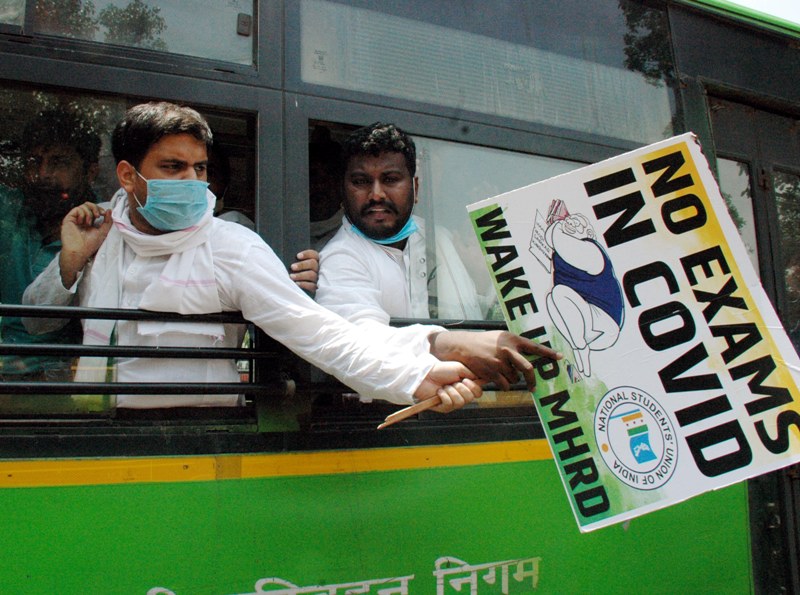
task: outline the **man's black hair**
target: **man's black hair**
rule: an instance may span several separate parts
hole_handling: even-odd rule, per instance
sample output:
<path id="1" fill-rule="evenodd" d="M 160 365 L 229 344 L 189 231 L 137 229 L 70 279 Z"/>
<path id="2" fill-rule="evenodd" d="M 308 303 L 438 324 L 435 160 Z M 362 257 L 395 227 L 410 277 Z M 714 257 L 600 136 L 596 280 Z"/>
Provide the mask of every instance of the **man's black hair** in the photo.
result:
<path id="1" fill-rule="evenodd" d="M 210 149 L 213 137 L 210 127 L 204 118 L 195 109 L 166 102 L 152 102 L 134 106 L 127 110 L 122 120 L 117 124 L 112 136 L 112 152 L 117 163 L 124 160 L 138 168 L 144 157 L 152 146 L 165 136 L 177 134 L 189 134 L 206 145 Z"/>
<path id="2" fill-rule="evenodd" d="M 377 122 L 358 129 L 351 133 L 343 142 L 343 162 L 346 166 L 352 157 L 367 155 L 377 156 L 386 152 L 397 152 L 403 155 L 410 175 L 414 178 L 416 171 L 416 147 L 411 137 L 406 133 L 392 124 Z"/>

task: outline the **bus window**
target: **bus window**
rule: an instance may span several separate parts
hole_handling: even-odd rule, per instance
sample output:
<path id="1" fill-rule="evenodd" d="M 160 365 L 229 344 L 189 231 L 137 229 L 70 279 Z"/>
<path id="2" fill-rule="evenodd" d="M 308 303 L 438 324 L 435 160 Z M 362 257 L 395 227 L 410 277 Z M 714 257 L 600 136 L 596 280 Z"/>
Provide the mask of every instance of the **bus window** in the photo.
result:
<path id="1" fill-rule="evenodd" d="M 800 348 L 800 232 L 798 228 L 800 219 L 800 175 L 786 172 L 776 171 L 774 175 L 773 184 L 778 213 L 781 243 L 781 251 L 784 263 L 784 276 L 786 295 L 786 305 L 782 321 L 796 349 Z"/>
<path id="2" fill-rule="evenodd" d="M 0 28 L 3 25 L 10 25 L 16 27 L 20 27 L 24 24 L 25 18 L 26 0 L 8 0 L 0 3 Z"/>
<path id="3" fill-rule="evenodd" d="M 415 212 L 427 221 L 435 221 L 434 232 L 453 247 L 451 254 L 458 255 L 469 276 L 467 284 L 474 284 L 480 320 L 504 320 L 487 268 L 466 210 L 466 205 L 566 172 L 583 164 L 574 162 L 422 137 L 414 136 L 418 157 L 418 174 L 420 181 L 419 201 Z M 435 318 L 477 318 L 459 306 L 464 300 L 456 299 L 456 306 L 447 306 L 440 296 Z M 446 279 L 439 279 L 439 294 L 449 291 Z M 450 284 L 464 287 L 462 283 Z"/>
<path id="4" fill-rule="evenodd" d="M 88 2 L 69 0 L 37 0 L 32 14 L 34 31 L 37 33 L 186 55 L 246 65 L 252 65 L 256 36 L 254 30 L 255 4 L 252 0 L 229 0 L 225 2 L 210 0 L 188 3 L 172 0 L 155 2 L 144 0 L 109 0 L 97 2 Z"/>
<path id="5" fill-rule="evenodd" d="M 8 86 L 0 89 L 0 212 L 0 305 L 22 305 L 25 290 L 59 253 L 61 221 L 70 209 L 86 201 L 101 203 L 108 202 L 119 188 L 110 140 L 111 130 L 134 100 Z M 68 348 L 82 343 L 83 329 L 78 318 L 25 318 L 8 314 L 0 317 L 0 341 L 11 350 L 0 355 L 0 381 L 27 383 L 68 383 L 72 381 L 78 356 Z M 206 114 L 225 155 L 228 182 L 222 194 L 226 202 L 219 216 L 234 212 L 239 223 L 253 222 L 255 191 L 255 144 L 252 116 L 213 112 Z M 113 406 L 113 398 L 98 395 L 38 394 L 0 394 L 0 414 L 103 412 Z M 97 364 L 96 382 L 110 381 L 105 358 Z M 79 304 L 72 302 L 59 305 L 74 306 Z M 36 352 L 24 351 L 37 346 Z M 241 372 L 250 373 L 246 365 Z"/>
<path id="6" fill-rule="evenodd" d="M 521 3 L 510 0 L 482 3 L 477 11 L 471 2 L 436 3 L 423 0 L 389 3 L 364 1 L 347 4 L 325 0 L 302 0 L 299 12 L 300 82 L 350 91 L 418 102 L 643 143 L 669 137 L 673 133 L 674 99 L 671 87 L 674 77 L 670 55 L 666 12 L 638 2 L 602 1 L 589 5 L 579 0 Z M 385 43 L 387 32 L 392 32 L 392 44 Z"/>
<path id="7" fill-rule="evenodd" d="M 61 220 L 69 209 L 87 200 L 96 201 L 107 199 L 117 187 L 112 181 L 113 166 L 109 148 L 109 122 L 125 109 L 122 101 L 110 102 L 95 98 L 11 88 L 5 88 L 0 96 L 0 138 L 2 170 L 0 177 L 0 198 L 3 215 L 0 232 L 0 304 L 21 304 L 23 292 L 36 275 L 46 267 L 60 249 L 59 237 Z M 28 355 L 4 355 L 0 357 L 0 377 L 4 382 L 23 381 L 67 381 L 71 379 L 74 357 L 32 354 Z M 4 344 L 72 344 L 81 342 L 81 330 L 79 320 L 57 321 L 45 332 L 29 333 L 19 317 L 4 316 L 0 322 L 0 336 Z M 44 400 L 38 395 L 26 396 L 4 395 L 0 401 L 4 410 L 36 411 L 74 407 L 71 397 L 55 396 Z M 94 409 L 103 405 L 100 397 L 81 403 L 78 408 Z"/>
<path id="8" fill-rule="evenodd" d="M 720 189 L 729 211 L 743 241 L 757 274 L 759 273 L 758 255 L 756 237 L 756 230 L 751 189 L 751 180 L 747 163 L 718 157 L 717 164 Z"/>

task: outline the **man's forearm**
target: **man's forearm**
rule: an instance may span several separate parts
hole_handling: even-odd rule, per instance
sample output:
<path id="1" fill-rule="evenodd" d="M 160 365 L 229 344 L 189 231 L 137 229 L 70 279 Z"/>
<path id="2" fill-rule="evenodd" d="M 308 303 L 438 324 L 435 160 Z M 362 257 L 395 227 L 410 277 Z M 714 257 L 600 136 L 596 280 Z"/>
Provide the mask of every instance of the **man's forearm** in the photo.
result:
<path id="1" fill-rule="evenodd" d="M 59 257 L 55 257 L 49 264 L 26 289 L 23 295 L 22 303 L 26 305 L 45 305 L 62 306 L 74 304 L 77 295 L 75 291 L 74 285 L 65 288 L 60 281 Z M 40 334 L 57 330 L 67 323 L 67 319 L 53 318 L 23 318 L 22 322 L 28 332 L 32 334 Z"/>

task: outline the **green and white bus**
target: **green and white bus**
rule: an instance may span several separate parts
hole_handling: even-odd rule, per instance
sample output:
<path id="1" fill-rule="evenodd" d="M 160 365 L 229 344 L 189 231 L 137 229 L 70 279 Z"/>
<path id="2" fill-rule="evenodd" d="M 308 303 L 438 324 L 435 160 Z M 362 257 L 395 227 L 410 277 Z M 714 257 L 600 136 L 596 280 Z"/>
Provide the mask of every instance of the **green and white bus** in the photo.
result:
<path id="1" fill-rule="evenodd" d="M 354 128 L 376 121 L 394 122 L 415 137 L 419 154 L 420 214 L 451 232 L 477 288 L 491 287 L 464 205 L 684 132 L 695 132 L 713 169 L 763 284 L 796 347 L 800 338 L 800 225 L 800 25 L 712 0 L 193 0 L 0 0 L 0 190 L 17 188 L 23 172 L 22 132 L 37 113 L 60 106 L 82 112 L 102 141 L 93 191 L 104 201 L 117 189 L 108 135 L 127 107 L 154 98 L 190 105 L 207 117 L 231 167 L 225 207 L 243 214 L 286 264 L 309 245 L 326 218 L 314 201 L 315 187 L 327 188 L 312 158 L 316 142 L 335 143 Z M 163 595 L 295 594 L 748 593 L 800 593 L 800 475 L 795 467 L 740 483 L 590 534 L 579 532 L 529 392 L 494 392 L 452 415 L 425 413 L 381 431 L 374 429 L 395 406 L 364 401 L 252 329 L 247 344 L 237 351 L 169 349 L 167 356 L 238 359 L 243 384 L 156 386 L 160 393 L 243 391 L 244 407 L 117 410 L 114 394 L 156 389 L 110 383 L 94 386 L 46 378 L 17 380 L 0 367 L 0 594 L 76 593 Z M 4 297 L 0 316 L 153 318 L 152 312 L 28 307 Z M 76 358 L 89 352 L 80 344 L 2 342 L 0 361 L 23 357 Z M 502 328 L 497 307 L 487 307 L 485 319 L 446 323 L 467 328 Z M 164 357 L 152 350 L 131 351 L 121 346 L 103 348 L 109 356 Z M 0 252 L 0 275 L 11 269 L 13 255 Z"/>

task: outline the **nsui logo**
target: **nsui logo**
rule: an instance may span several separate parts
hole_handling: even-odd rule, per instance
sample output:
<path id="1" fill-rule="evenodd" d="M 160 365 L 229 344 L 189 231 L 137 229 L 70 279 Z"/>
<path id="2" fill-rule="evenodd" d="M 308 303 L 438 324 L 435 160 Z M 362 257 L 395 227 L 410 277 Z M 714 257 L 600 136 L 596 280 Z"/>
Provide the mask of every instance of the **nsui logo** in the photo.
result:
<path id="1" fill-rule="evenodd" d="M 676 436 L 667 413 L 656 400 L 643 391 L 630 387 L 620 387 L 610 391 L 601 399 L 595 412 L 594 428 L 596 440 L 603 460 L 614 475 L 629 486 L 644 490 L 657 489 L 667 482 L 675 470 L 677 459 Z"/>

